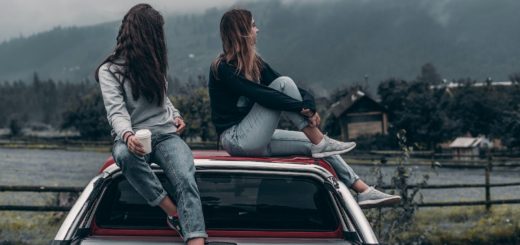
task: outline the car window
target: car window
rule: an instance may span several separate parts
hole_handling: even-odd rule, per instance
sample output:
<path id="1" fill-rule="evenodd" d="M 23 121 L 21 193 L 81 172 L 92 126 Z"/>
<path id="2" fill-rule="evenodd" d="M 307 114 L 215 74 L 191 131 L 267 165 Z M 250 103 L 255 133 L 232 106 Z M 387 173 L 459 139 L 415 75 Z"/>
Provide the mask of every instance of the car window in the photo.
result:
<path id="1" fill-rule="evenodd" d="M 335 231 L 338 227 L 339 223 L 330 195 L 321 183 L 312 177 L 300 176 L 286 176 L 233 173 L 198 173 L 196 177 L 201 197 L 207 229 L 244 230 L 311 231 Z M 166 227 L 164 213 L 157 207 L 149 207 L 123 177 L 115 180 L 104 195 L 96 214 L 96 223 L 99 227 L 110 228 L 124 227 L 129 228 L 157 228 Z M 164 176 L 159 174 L 159 178 L 169 192 L 173 190 Z"/>

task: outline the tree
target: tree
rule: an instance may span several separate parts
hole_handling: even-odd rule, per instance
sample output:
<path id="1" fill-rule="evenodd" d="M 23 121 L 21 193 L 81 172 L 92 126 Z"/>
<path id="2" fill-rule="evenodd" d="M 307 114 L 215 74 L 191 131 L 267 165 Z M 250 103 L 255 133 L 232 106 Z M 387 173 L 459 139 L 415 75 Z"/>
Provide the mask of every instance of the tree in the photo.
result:
<path id="1" fill-rule="evenodd" d="M 515 74 L 511 74 L 509 77 L 510 81 L 516 84 L 520 83 L 520 73 L 513 73 Z"/>
<path id="2" fill-rule="evenodd" d="M 13 137 L 20 136 L 22 132 L 22 126 L 19 120 L 17 119 L 11 119 L 9 123 L 10 134 L 12 138 Z"/>
<path id="3" fill-rule="evenodd" d="M 508 106 L 511 95 L 508 90 L 499 90 L 491 86 L 487 87 L 464 86 L 453 91 L 453 98 L 445 110 L 448 117 L 455 121 L 457 125 L 454 131 L 459 135 L 463 135 L 469 133 L 474 136 L 482 135 L 491 136 L 500 136 L 495 127 L 502 128 L 503 126 L 502 118 L 505 112 L 510 111 L 512 107 Z"/>
<path id="4" fill-rule="evenodd" d="M 86 96 L 82 97 L 77 105 L 64 112 L 64 121 L 61 128 L 74 128 L 78 130 L 81 136 L 81 137 L 89 139 L 104 139 L 109 137 L 110 133 L 110 127 L 106 117 L 106 113 L 100 91 L 97 88 L 90 91 Z"/>
<path id="5" fill-rule="evenodd" d="M 174 105 L 180 112 L 186 123 L 186 130 L 183 134 L 184 137 L 193 139 L 199 136 L 202 141 L 217 140 L 217 135 L 214 127 L 211 121 L 211 111 L 207 83 L 205 77 L 199 76 L 196 82 L 192 81 L 183 85 L 177 82 L 178 90 L 180 92 L 175 92 L 176 96 L 172 97 L 172 102 Z"/>
<path id="6" fill-rule="evenodd" d="M 410 85 L 407 81 L 391 78 L 380 83 L 378 87 L 378 95 L 380 96 L 382 105 L 385 106 L 388 111 L 389 120 L 392 121 L 396 120 L 396 113 L 403 110 L 405 103 L 405 98 L 408 91 Z"/>
<path id="7" fill-rule="evenodd" d="M 442 110 L 446 105 L 448 98 L 445 97 L 445 93 L 441 90 L 436 90 L 431 88 L 430 83 L 419 81 L 409 82 L 402 80 L 390 79 L 381 83 L 378 89 L 378 93 L 382 99 L 381 104 L 387 108 L 389 112 L 389 121 L 392 125 L 389 129 L 389 135 L 395 135 L 399 130 L 403 129 L 408 132 L 408 144 L 417 144 L 422 147 L 432 149 L 439 143 L 451 137 L 449 128 L 453 127 L 453 125 Z"/>
<path id="8" fill-rule="evenodd" d="M 438 74 L 436 69 L 434 65 L 430 63 L 427 63 L 421 67 L 421 74 L 417 77 L 417 81 L 425 83 L 431 85 L 436 85 L 442 82 L 442 77 Z"/>
<path id="9" fill-rule="evenodd" d="M 418 82 L 413 82 L 409 87 L 402 105 L 403 105 L 402 110 L 396 112 L 396 116 L 394 119 L 395 126 L 399 129 L 405 129 L 408 133 L 408 139 L 413 143 L 419 143 L 426 147 L 431 149 L 438 143 L 442 142 L 442 131 L 443 123 L 439 109 L 439 103 L 440 99 L 439 94 L 434 93 L 430 88 L 428 83 Z"/>
<path id="10" fill-rule="evenodd" d="M 498 95 L 502 103 L 501 114 L 500 118 L 497 118 L 492 126 L 491 131 L 492 135 L 497 138 L 500 138 L 505 146 L 506 146 L 510 149 L 516 148 L 520 148 L 520 84 L 517 83 L 505 89 L 504 89 L 502 94 Z"/>
<path id="11" fill-rule="evenodd" d="M 509 148 L 520 148 L 520 108 L 516 108 L 516 110 L 506 112 L 504 117 L 502 121 L 503 123 L 503 127 L 501 127 L 501 139 L 504 145 L 505 145 Z"/>
<path id="12" fill-rule="evenodd" d="M 58 107 L 57 100 L 58 100 L 56 84 L 52 79 L 49 79 L 44 85 L 42 89 L 42 96 L 38 99 L 40 99 L 39 103 L 40 109 L 43 115 L 42 121 L 47 124 L 50 124 L 56 121 L 56 117 L 55 117 L 57 110 L 57 105 Z"/>

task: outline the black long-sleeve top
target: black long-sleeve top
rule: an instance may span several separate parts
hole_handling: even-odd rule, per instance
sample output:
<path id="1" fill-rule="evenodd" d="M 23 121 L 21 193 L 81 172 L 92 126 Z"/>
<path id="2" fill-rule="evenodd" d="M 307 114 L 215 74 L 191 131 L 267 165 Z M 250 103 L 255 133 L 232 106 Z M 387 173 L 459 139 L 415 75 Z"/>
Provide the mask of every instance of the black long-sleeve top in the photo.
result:
<path id="1" fill-rule="evenodd" d="M 245 78 L 242 74 L 238 74 L 236 67 L 232 64 L 222 61 L 217 68 L 216 77 L 214 72 L 210 71 L 208 88 L 209 86 L 209 91 L 212 117 L 212 121 L 216 128 L 218 134 L 238 123 L 248 114 L 254 104 L 257 103 L 267 108 L 283 111 L 299 112 L 305 108 L 315 111 L 315 104 L 313 96 L 303 89 L 299 88 L 303 101 L 300 101 L 272 88 L 268 87 L 280 74 L 275 71 L 266 63 L 262 62 L 263 65 L 261 71 L 260 83 L 253 82 Z"/>

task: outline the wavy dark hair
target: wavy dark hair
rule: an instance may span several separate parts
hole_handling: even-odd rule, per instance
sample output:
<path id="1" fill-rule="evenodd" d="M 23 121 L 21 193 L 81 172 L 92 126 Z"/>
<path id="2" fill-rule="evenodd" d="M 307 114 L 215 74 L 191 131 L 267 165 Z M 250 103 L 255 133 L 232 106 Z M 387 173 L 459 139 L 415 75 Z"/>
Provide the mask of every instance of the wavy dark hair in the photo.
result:
<path id="1" fill-rule="evenodd" d="M 222 42 L 222 46 L 223 52 L 212 62 L 211 69 L 214 75 L 218 78 L 217 68 L 222 61 L 230 63 L 236 66 L 239 73 L 242 73 L 248 79 L 255 82 L 259 82 L 262 64 L 262 62 L 256 51 L 256 45 L 255 40 L 253 37 L 253 17 L 251 11 L 244 9 L 231 9 L 222 16 L 220 24 L 220 34 Z"/>
<path id="2" fill-rule="evenodd" d="M 164 103 L 166 92 L 166 81 L 168 65 L 167 58 L 167 52 L 164 34 L 164 19 L 160 13 L 147 4 L 138 4 L 131 8 L 124 17 L 121 24 L 117 38 L 117 43 L 113 53 L 104 60 L 96 69 L 95 78 L 99 82 L 98 72 L 101 66 L 108 62 L 124 67 L 124 69 L 115 71 L 129 81 L 132 89 L 132 96 L 136 101 L 140 96 L 144 96 L 150 103 L 155 102 L 160 106 Z"/>

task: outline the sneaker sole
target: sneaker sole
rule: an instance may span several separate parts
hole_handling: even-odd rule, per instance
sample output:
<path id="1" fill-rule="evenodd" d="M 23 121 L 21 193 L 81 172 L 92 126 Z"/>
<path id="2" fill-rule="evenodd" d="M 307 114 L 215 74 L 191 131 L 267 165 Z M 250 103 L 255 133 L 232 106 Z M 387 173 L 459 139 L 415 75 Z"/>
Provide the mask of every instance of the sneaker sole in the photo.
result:
<path id="1" fill-rule="evenodd" d="M 322 158 L 330 156 L 342 154 L 346 153 L 350 151 L 356 147 L 356 146 L 355 142 L 352 147 L 339 151 L 328 152 L 312 153 L 312 157 L 315 158 Z"/>
<path id="2" fill-rule="evenodd" d="M 183 241 L 184 239 L 184 238 L 180 231 L 174 227 L 174 226 L 169 223 L 171 222 L 166 222 L 169 227 L 175 231 L 176 231 L 176 232 Z"/>
<path id="3" fill-rule="evenodd" d="M 375 200 L 371 200 L 360 202 L 357 204 L 362 208 L 369 208 L 376 207 L 391 206 L 397 204 L 399 204 L 401 197 L 397 196 L 393 196 L 391 197 Z"/>

